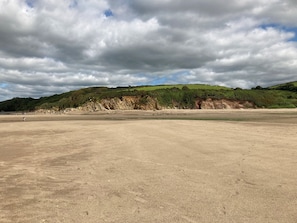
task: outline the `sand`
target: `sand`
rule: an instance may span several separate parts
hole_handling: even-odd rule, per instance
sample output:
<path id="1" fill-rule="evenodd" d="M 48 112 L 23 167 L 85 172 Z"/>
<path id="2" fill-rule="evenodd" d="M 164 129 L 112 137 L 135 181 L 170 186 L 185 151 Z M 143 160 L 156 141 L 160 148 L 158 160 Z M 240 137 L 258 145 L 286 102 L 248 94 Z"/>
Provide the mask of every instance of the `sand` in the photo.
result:
<path id="1" fill-rule="evenodd" d="M 45 115 L 26 114 L 26 121 L 22 121 L 23 115 L 0 115 L 0 222 L 22 222 L 26 223 L 55 222 L 86 222 L 90 223 L 111 222 L 158 222 L 213 223 L 248 222 L 255 223 L 272 222 L 297 223 L 297 109 L 292 110 L 257 110 L 183 111 L 168 110 L 162 111 L 133 111 L 103 112 L 87 114 Z"/>

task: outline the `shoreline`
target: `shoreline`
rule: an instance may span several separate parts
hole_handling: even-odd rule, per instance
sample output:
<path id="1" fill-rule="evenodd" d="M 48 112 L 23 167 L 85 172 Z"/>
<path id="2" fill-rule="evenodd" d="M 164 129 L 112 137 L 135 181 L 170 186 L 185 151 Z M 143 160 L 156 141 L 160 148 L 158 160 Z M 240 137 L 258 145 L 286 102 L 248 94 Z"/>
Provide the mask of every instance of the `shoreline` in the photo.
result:
<path id="1" fill-rule="evenodd" d="M 297 109 L 209 109 L 205 110 L 179 109 L 166 109 L 162 110 L 113 110 L 93 112 L 79 112 L 57 113 L 38 113 L 34 112 L 24 113 L 12 113 L 0 114 L 0 122 L 39 121 L 56 121 L 79 120 L 171 120 L 210 120 L 233 121 L 242 121 L 273 122 L 297 123 Z"/>

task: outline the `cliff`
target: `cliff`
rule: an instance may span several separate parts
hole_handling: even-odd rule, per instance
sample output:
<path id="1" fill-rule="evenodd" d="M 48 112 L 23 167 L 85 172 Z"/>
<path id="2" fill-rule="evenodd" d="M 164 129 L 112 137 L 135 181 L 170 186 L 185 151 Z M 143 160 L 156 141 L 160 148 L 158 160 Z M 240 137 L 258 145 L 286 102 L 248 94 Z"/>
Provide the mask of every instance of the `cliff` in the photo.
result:
<path id="1" fill-rule="evenodd" d="M 63 111 L 65 112 L 76 111 L 87 112 L 91 112 L 111 110 L 151 110 L 174 109 L 190 109 L 186 108 L 180 107 L 174 103 L 172 107 L 168 107 L 161 106 L 157 100 L 149 96 L 142 97 L 138 96 L 124 96 L 119 98 L 103 99 L 99 101 L 90 101 L 81 106 L 77 108 L 68 108 Z M 203 100 L 197 99 L 195 105 L 194 109 L 238 109 L 257 108 L 253 103 L 246 101 L 235 101 L 223 99 L 217 100 L 209 98 L 210 99 Z"/>

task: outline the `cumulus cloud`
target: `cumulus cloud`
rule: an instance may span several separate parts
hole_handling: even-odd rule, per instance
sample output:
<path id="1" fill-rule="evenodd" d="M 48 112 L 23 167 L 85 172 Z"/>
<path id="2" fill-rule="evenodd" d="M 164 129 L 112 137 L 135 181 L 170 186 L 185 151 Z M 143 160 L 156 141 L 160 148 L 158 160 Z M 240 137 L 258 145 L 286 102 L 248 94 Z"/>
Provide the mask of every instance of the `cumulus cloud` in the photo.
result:
<path id="1" fill-rule="evenodd" d="M 227 2 L 216 0 L 157 0 L 118 0 L 90 0 L 86 1 L 76 0 L 57 1 L 53 0 L 2 0 L 0 6 L 0 101 L 14 97 L 39 97 L 90 86 L 122 86 L 148 84 L 179 83 L 194 83 L 217 84 L 232 87 L 250 88 L 258 85 L 267 86 L 283 82 L 296 80 L 297 56 L 296 32 L 297 16 L 297 3 L 292 0 L 231 0 Z"/>

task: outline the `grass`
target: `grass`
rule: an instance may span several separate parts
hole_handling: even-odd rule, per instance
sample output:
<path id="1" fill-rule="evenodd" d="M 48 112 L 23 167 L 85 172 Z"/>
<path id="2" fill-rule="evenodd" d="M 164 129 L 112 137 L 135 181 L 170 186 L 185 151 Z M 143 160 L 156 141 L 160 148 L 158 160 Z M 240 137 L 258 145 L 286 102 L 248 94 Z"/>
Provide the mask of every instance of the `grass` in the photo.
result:
<path id="1" fill-rule="evenodd" d="M 279 89 L 286 86 L 290 86 L 290 85 L 294 87 L 297 87 L 297 81 L 293 81 L 295 82 L 291 82 L 275 85 L 268 87 L 270 89 Z"/>
<path id="2" fill-rule="evenodd" d="M 174 88 L 183 89 L 183 87 L 186 87 L 191 90 L 232 90 L 232 89 L 227 87 L 221 86 L 216 86 L 201 84 L 177 84 L 175 85 L 162 85 L 150 86 L 146 86 L 132 87 L 133 90 L 144 91 L 152 91 L 156 90 L 169 89 Z"/>

